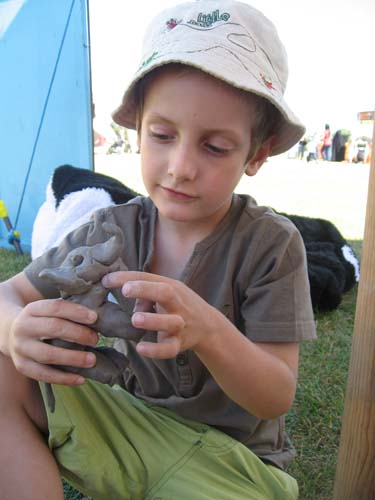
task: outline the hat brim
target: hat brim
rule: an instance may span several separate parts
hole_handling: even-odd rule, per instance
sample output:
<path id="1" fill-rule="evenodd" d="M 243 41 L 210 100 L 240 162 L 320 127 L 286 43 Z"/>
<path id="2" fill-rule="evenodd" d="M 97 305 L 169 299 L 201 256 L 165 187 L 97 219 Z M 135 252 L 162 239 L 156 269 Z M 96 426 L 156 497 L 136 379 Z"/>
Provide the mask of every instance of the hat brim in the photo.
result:
<path id="1" fill-rule="evenodd" d="M 209 55 L 208 51 L 180 52 L 171 51 L 160 56 L 156 55 L 148 64 L 138 70 L 123 97 L 121 105 L 113 112 L 112 117 L 116 123 L 130 129 L 136 129 L 136 113 L 137 105 L 135 97 L 135 88 L 138 82 L 148 73 L 160 66 L 172 63 L 179 63 L 194 67 L 223 81 L 234 87 L 247 91 L 265 98 L 279 110 L 281 117 L 271 155 L 278 155 L 288 150 L 299 141 L 305 132 L 305 127 L 291 110 L 285 101 L 283 96 L 261 73 L 260 69 L 254 64 L 247 62 L 246 66 L 235 63 L 233 57 L 228 57 L 222 47 L 215 47 L 210 50 L 217 52 Z M 218 61 L 222 62 L 218 69 Z"/>

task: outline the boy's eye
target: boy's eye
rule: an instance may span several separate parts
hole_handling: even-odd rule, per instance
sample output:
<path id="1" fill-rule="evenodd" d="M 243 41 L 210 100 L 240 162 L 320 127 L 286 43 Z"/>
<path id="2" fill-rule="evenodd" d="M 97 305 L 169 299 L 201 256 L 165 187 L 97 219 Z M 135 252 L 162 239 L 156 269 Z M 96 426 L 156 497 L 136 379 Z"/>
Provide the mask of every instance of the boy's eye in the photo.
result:
<path id="1" fill-rule="evenodd" d="M 151 131 L 150 133 L 151 137 L 152 137 L 161 141 L 164 141 L 169 140 L 173 137 L 169 134 L 168 134 L 160 132 Z"/>
<path id="2" fill-rule="evenodd" d="M 215 154 L 221 155 L 226 154 L 229 152 L 229 149 L 219 147 L 215 145 L 210 143 L 206 143 L 206 148 L 211 152 Z"/>
<path id="3" fill-rule="evenodd" d="M 157 138 L 161 140 L 166 140 L 170 137 L 169 136 L 165 134 L 161 134 L 153 133 L 152 135 Z"/>

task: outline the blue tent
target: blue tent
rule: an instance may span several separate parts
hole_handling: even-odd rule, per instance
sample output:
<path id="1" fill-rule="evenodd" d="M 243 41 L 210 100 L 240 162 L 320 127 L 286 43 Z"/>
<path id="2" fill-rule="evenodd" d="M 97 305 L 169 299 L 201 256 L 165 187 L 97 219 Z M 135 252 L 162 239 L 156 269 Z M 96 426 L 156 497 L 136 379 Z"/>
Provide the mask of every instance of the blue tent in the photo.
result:
<path id="1" fill-rule="evenodd" d="M 69 163 L 77 167 L 93 169 L 92 110 L 88 22 L 88 0 L 0 0 L 0 199 L 5 203 L 10 221 L 20 233 L 22 249 L 30 250 L 32 227 L 38 209 L 45 199 L 46 186 L 54 169 L 61 164 Z M 8 247 L 8 230 L 0 218 L 0 245 Z"/>

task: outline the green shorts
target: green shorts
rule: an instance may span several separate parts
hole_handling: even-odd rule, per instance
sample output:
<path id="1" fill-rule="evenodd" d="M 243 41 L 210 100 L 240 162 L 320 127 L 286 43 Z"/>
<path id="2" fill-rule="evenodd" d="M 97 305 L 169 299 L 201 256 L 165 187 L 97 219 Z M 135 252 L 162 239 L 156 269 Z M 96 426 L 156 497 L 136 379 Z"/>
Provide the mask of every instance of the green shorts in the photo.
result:
<path id="1" fill-rule="evenodd" d="M 182 418 L 168 410 L 148 404 L 134 397 L 118 386 L 111 387 L 87 380 L 84 385 L 79 387 L 53 386 L 56 403 L 55 413 L 48 412 L 49 430 L 49 445 L 58 463 L 62 476 L 77 489 L 96 500 L 242 500 L 293 500 L 298 498 L 298 488 L 295 479 L 275 467 L 265 464 L 245 446 L 227 435 L 207 425 Z M 46 399 L 45 386 L 41 384 L 43 396 Z"/>

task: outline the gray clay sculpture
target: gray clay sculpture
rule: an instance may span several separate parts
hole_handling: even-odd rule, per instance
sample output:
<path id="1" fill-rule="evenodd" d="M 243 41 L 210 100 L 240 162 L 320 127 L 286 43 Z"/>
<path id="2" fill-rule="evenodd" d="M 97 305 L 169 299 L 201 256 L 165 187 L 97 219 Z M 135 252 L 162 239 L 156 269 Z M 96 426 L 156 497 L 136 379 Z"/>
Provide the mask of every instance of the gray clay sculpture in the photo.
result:
<path id="1" fill-rule="evenodd" d="M 63 299 L 84 305 L 97 312 L 98 316 L 97 320 L 91 327 L 104 336 L 124 338 L 131 340 L 139 340 L 141 334 L 131 327 L 129 317 L 118 304 L 108 301 L 109 290 L 102 286 L 101 280 L 105 275 L 111 272 L 128 270 L 121 258 L 124 247 L 124 237 L 121 229 L 117 226 L 107 222 L 103 222 L 103 228 L 109 237 L 106 241 L 90 246 L 84 246 L 71 250 L 58 268 L 44 269 L 38 275 L 58 288 Z M 59 366 L 59 369 L 69 372 L 78 374 L 102 383 L 112 385 L 118 382 L 128 363 L 127 357 L 110 347 L 93 347 L 85 346 L 59 339 L 52 339 L 47 341 L 55 346 L 84 351 L 93 352 L 96 357 L 96 365 L 91 368 L 80 368 L 68 366 Z M 46 383 L 48 406 L 53 413 L 55 406 L 55 400 L 51 385 Z"/>

